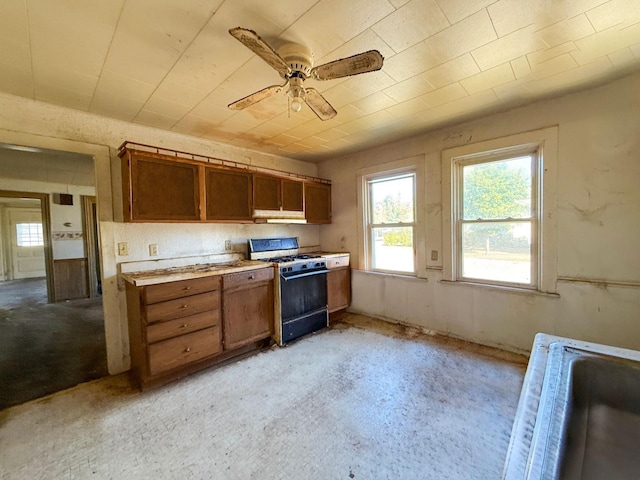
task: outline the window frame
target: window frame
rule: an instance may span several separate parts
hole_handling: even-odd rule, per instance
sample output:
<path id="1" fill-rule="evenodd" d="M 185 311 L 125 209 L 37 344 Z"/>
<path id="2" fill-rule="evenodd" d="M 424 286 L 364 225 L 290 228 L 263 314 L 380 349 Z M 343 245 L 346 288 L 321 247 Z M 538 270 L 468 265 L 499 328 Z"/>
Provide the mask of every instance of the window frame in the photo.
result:
<path id="1" fill-rule="evenodd" d="M 549 293 L 556 293 L 557 267 L 557 196 L 558 126 L 546 128 L 443 150 L 441 158 L 442 162 L 443 242 L 443 252 L 442 279 L 448 282 Z M 457 206 L 460 202 L 460 188 L 457 179 L 459 165 L 463 162 L 483 163 L 489 159 L 494 160 L 511 158 L 531 152 L 537 152 L 537 175 L 532 194 L 536 198 L 537 210 L 536 228 L 538 233 L 531 238 L 537 253 L 533 270 L 537 280 L 529 286 L 517 283 L 500 282 L 462 277 L 460 266 L 460 236 L 457 230 Z"/>
<path id="2" fill-rule="evenodd" d="M 541 163 L 541 157 L 539 149 L 526 146 L 521 149 L 510 149 L 506 152 L 484 155 L 480 158 L 476 156 L 466 156 L 455 158 L 453 168 L 455 199 L 453 206 L 453 212 L 455 219 L 455 236 L 454 234 L 456 280 L 465 282 L 530 289 L 537 289 L 540 270 L 540 243 L 539 214 L 541 210 L 539 203 L 540 179 L 539 171 Z M 530 223 L 531 232 L 530 263 L 530 283 L 523 283 L 495 280 L 464 276 L 463 271 L 462 233 L 465 224 L 507 223 L 508 222 L 525 222 Z M 473 220 L 464 218 L 464 167 L 486 164 L 530 156 L 531 181 L 531 200 L 530 217 L 514 218 L 507 217 L 495 219 L 483 219 Z"/>
<path id="3" fill-rule="evenodd" d="M 365 225 L 365 260 L 366 270 L 374 272 L 392 274 L 412 276 L 416 276 L 416 237 L 417 215 L 417 173 L 415 169 L 407 169 L 399 171 L 393 171 L 381 172 L 369 175 L 363 177 L 365 202 L 364 201 L 365 211 L 364 217 Z M 413 222 L 375 223 L 372 221 L 374 216 L 371 184 L 393 180 L 412 177 L 413 189 L 412 197 L 413 215 Z M 413 269 L 410 271 L 392 270 L 374 268 L 374 260 L 375 252 L 373 235 L 376 228 L 405 228 L 410 227 L 412 230 L 412 257 Z"/>
<path id="4" fill-rule="evenodd" d="M 44 247 L 44 234 L 42 222 L 20 222 L 15 224 L 16 240 L 16 246 L 21 248 L 40 247 Z M 24 225 L 28 225 L 27 230 L 28 230 L 27 235 L 21 234 L 21 227 Z M 22 244 L 21 241 L 27 238 L 27 244 Z"/>

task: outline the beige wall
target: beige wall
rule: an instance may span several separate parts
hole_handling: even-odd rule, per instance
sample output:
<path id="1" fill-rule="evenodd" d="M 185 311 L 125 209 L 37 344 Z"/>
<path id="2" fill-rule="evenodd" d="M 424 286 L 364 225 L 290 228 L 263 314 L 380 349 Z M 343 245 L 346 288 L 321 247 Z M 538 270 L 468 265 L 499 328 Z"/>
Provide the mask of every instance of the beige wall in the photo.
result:
<path id="1" fill-rule="evenodd" d="M 317 172 L 316 165 L 285 158 L 262 154 L 242 148 L 132 124 L 0 93 L 0 142 L 81 153 L 93 156 L 95 164 L 103 280 L 103 298 L 109 372 L 113 374 L 127 370 L 129 366 L 129 354 L 125 295 L 118 281 L 118 263 L 123 262 L 224 253 L 224 240 L 231 240 L 237 250 L 244 250 L 247 238 L 287 235 L 300 237 L 301 245 L 319 245 L 319 227 L 311 225 L 289 226 L 283 225 L 175 224 L 125 224 L 115 221 L 121 217 L 120 171 L 117 148 L 126 140 L 169 148 L 238 162 L 314 176 Z M 129 256 L 117 257 L 116 246 L 120 242 L 128 242 Z M 160 256 L 149 257 L 148 243 L 157 243 Z"/>
<path id="2" fill-rule="evenodd" d="M 332 180 L 334 223 L 321 229 L 321 244 L 324 249 L 348 250 L 352 255 L 354 265 L 358 265 L 357 210 L 356 175 L 377 165 L 392 164 L 402 159 L 418 156 L 424 167 L 424 227 L 418 234 L 418 278 L 406 278 L 355 271 L 353 275 L 353 310 L 450 334 L 485 344 L 499 345 L 518 350 L 530 349 L 534 334 L 539 331 L 640 350 L 640 120 L 640 75 L 636 74 L 601 87 L 505 112 L 371 150 L 324 162 L 319 165 L 319 175 Z M 536 294 L 511 293 L 492 288 L 441 283 L 443 246 L 441 182 L 441 154 L 444 149 L 558 125 L 557 247 L 556 256 L 558 297 Z M 439 261 L 426 263 L 432 249 L 440 252 Z"/>

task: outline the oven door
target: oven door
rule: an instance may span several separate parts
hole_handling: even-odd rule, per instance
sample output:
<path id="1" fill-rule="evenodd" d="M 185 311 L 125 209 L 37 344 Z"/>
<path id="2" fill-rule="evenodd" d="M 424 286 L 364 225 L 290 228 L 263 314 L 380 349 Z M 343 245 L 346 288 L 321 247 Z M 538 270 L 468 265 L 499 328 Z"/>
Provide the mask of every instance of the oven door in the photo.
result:
<path id="1" fill-rule="evenodd" d="M 322 270 L 288 277 L 281 275 L 280 282 L 281 315 L 282 327 L 282 343 L 285 344 L 308 333 L 324 328 L 328 325 L 327 300 L 327 270 Z"/>

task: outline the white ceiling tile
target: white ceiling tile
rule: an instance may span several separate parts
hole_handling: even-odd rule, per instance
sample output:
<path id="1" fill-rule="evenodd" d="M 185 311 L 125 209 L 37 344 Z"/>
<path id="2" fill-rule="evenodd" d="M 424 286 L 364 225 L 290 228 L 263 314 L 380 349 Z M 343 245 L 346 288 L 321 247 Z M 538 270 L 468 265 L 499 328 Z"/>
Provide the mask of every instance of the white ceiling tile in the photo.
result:
<path id="1" fill-rule="evenodd" d="M 27 3 L 23 0 L 3 0 L 0 3 L 0 39 L 2 39 L 3 46 L 8 38 L 16 43 L 28 44 L 30 40 L 29 33 L 29 20 L 26 7 Z"/>
<path id="2" fill-rule="evenodd" d="M 148 101 L 152 102 L 156 99 L 177 103 L 192 108 L 199 103 L 206 97 L 208 92 L 204 93 L 201 91 L 192 89 L 183 85 L 174 84 L 173 82 L 164 80 L 157 88 L 150 97 Z"/>
<path id="3" fill-rule="evenodd" d="M 539 31 L 535 32 L 535 36 L 541 39 L 547 46 L 552 47 L 571 41 L 574 41 L 595 33 L 595 30 L 586 15 L 582 14 L 567 20 L 556 23 Z"/>
<path id="4" fill-rule="evenodd" d="M 427 38 L 449 26 L 449 23 L 435 0 L 411 0 L 410 2 L 375 24 L 372 28 L 387 44 L 397 52 L 401 51 Z"/>
<path id="5" fill-rule="evenodd" d="M 437 63 L 443 63 L 489 43 L 496 39 L 496 35 L 486 10 L 482 10 L 457 23 L 428 39 L 425 42 L 429 48 L 441 61 Z"/>
<path id="6" fill-rule="evenodd" d="M 346 135 L 346 132 L 342 131 L 339 127 L 337 128 L 331 128 L 320 132 L 316 134 L 316 136 L 323 139 L 327 142 L 333 141 Z"/>
<path id="7" fill-rule="evenodd" d="M 194 107 L 189 113 L 190 114 L 202 118 L 215 119 L 215 121 L 220 122 L 230 117 L 235 114 L 235 111 L 230 109 L 225 106 L 222 107 L 217 104 L 210 103 L 204 100 Z"/>
<path id="8" fill-rule="evenodd" d="M 30 66 L 20 68 L 13 64 L 7 64 L 3 62 L 0 62 L 0 91 L 19 96 L 30 98 L 34 98 L 34 90 L 32 72 Z"/>
<path id="9" fill-rule="evenodd" d="M 52 84 L 38 84 L 35 88 L 35 99 L 44 102 L 64 106 L 66 107 L 83 111 L 88 111 L 92 99 L 91 95 L 85 94 L 77 90 L 62 88 Z"/>
<path id="10" fill-rule="evenodd" d="M 588 64 L 542 79 L 533 81 L 526 83 L 526 88 L 534 94 L 539 95 L 547 93 L 551 91 L 567 91 L 573 86 L 583 83 L 585 78 L 590 78 L 595 80 L 601 77 L 606 77 L 611 70 L 611 64 L 608 57 L 604 56 Z"/>
<path id="11" fill-rule="evenodd" d="M 429 105 L 423 101 L 421 97 L 418 97 L 398 104 L 388 108 L 385 110 L 397 118 L 405 117 L 411 115 L 421 112 L 429 108 Z"/>
<path id="12" fill-rule="evenodd" d="M 147 102 L 146 102 L 140 114 L 144 112 L 150 112 L 161 113 L 165 116 L 178 120 L 188 113 L 191 108 L 188 106 L 162 99 L 158 97 L 154 97 Z"/>
<path id="13" fill-rule="evenodd" d="M 134 121 L 136 123 L 165 130 L 169 130 L 176 124 L 179 119 L 174 117 L 170 117 L 159 113 L 147 110 L 141 110 L 137 115 Z"/>
<path id="14" fill-rule="evenodd" d="M 440 88 L 468 77 L 477 74 L 480 70 L 472 56 L 468 53 L 442 64 L 425 72 L 420 76 L 436 88 Z"/>
<path id="15" fill-rule="evenodd" d="M 636 58 L 631 49 L 629 48 L 625 48 L 609 54 L 608 56 L 612 64 L 616 67 L 624 67 L 634 65 L 636 62 Z"/>
<path id="16" fill-rule="evenodd" d="M 346 86 L 342 84 L 337 85 L 324 91 L 322 94 L 327 101 L 335 108 L 339 108 L 343 106 L 352 102 L 353 100 L 352 90 Z"/>
<path id="17" fill-rule="evenodd" d="M 632 52 L 637 59 L 640 59 L 640 43 L 639 43 L 629 47 Z"/>
<path id="18" fill-rule="evenodd" d="M 467 92 L 471 95 L 509 82 L 516 79 L 511 66 L 508 62 L 501 65 L 482 72 L 462 80 L 460 82 Z"/>
<path id="19" fill-rule="evenodd" d="M 464 88 L 459 83 L 455 83 L 428 93 L 420 97 L 429 107 L 434 107 L 468 96 L 468 94 Z"/>
<path id="20" fill-rule="evenodd" d="M 455 100 L 439 106 L 431 110 L 423 112 L 419 117 L 426 122 L 435 125 L 441 124 L 446 121 L 465 114 L 468 110 L 469 105 L 473 105 L 475 111 L 487 112 L 496 105 L 498 99 L 493 90 L 490 89 L 464 98 Z"/>
<path id="21" fill-rule="evenodd" d="M 189 134 L 194 134 L 198 136 L 203 136 L 209 133 L 217 126 L 217 122 L 213 122 L 208 119 L 199 117 L 189 114 L 187 114 L 172 127 L 172 130 L 177 132 Z"/>
<path id="22" fill-rule="evenodd" d="M 117 73 L 105 70 L 100 77 L 94 94 L 103 101 L 109 98 L 124 98 L 132 102 L 141 106 L 145 103 L 154 90 L 154 86 Z"/>
<path id="23" fill-rule="evenodd" d="M 347 2 L 340 0 L 320 0 L 285 31 L 285 35 L 311 48 L 315 55 L 320 58 L 339 47 L 343 43 L 349 41 L 380 20 L 394 11 L 393 6 L 386 0 L 351 0 Z"/>
<path id="24" fill-rule="evenodd" d="M 590 10 L 586 14 L 594 28 L 598 31 L 602 31 L 614 26 L 624 25 L 627 26 L 640 21 L 640 2 L 637 0 L 611 0 Z"/>
<path id="25" fill-rule="evenodd" d="M 383 70 L 397 82 L 413 77 L 443 62 L 438 53 L 431 48 L 426 42 L 421 42 L 389 58 L 385 59 Z"/>
<path id="26" fill-rule="evenodd" d="M 524 55 L 546 48 L 546 45 L 539 39 L 533 36 L 533 27 L 527 27 L 500 38 L 472 51 L 472 55 L 482 70 L 486 70 Z"/>
<path id="27" fill-rule="evenodd" d="M 310 148 L 314 148 L 327 142 L 325 140 L 315 136 L 311 136 L 309 137 L 308 137 L 298 141 L 297 143 Z"/>
<path id="28" fill-rule="evenodd" d="M 526 55 L 525 55 L 510 61 L 511 66 L 516 77 L 518 79 L 525 77 L 531 73 L 531 67 L 528 60 Z"/>
<path id="29" fill-rule="evenodd" d="M 577 47 L 574 42 L 565 42 L 567 43 L 560 44 L 554 47 L 538 51 L 527 55 L 530 64 L 534 66 L 537 64 L 545 62 L 555 57 L 568 53 L 577 49 Z"/>
<path id="30" fill-rule="evenodd" d="M 434 89 L 434 88 L 429 82 L 424 79 L 423 75 L 418 75 L 386 88 L 384 92 L 387 96 L 392 98 L 397 103 L 403 102 L 412 98 L 417 97 L 425 93 Z"/>
<path id="31" fill-rule="evenodd" d="M 475 0 L 471 1 L 467 0 L 438 0 L 439 3 L 445 15 L 452 24 L 456 23 L 469 16 L 485 8 L 497 0 Z"/>
<path id="32" fill-rule="evenodd" d="M 392 5 L 396 8 L 399 8 L 408 2 L 410 0 L 389 0 Z"/>
<path id="33" fill-rule="evenodd" d="M 532 92 L 526 88 L 525 81 L 516 81 L 492 88 L 497 97 L 501 100 L 508 103 L 525 101 L 533 97 Z"/>
<path id="34" fill-rule="evenodd" d="M 366 114 L 370 114 L 390 107 L 398 103 L 383 92 L 376 92 L 353 103 L 354 106 Z"/>
<path id="35" fill-rule="evenodd" d="M 567 53 L 553 58 L 547 61 L 538 64 L 532 65 L 532 69 L 531 76 L 536 79 L 543 78 L 570 70 L 578 66 L 577 62 L 574 59 L 569 53 Z"/>
<path id="36" fill-rule="evenodd" d="M 611 29 L 600 32 L 576 41 L 577 51 L 572 52 L 573 56 L 580 65 L 585 65 L 602 56 L 607 55 L 623 48 L 637 44 L 640 40 L 640 23 L 634 25 L 621 30 Z"/>
<path id="37" fill-rule="evenodd" d="M 34 66 L 33 72 L 36 92 L 36 97 L 42 87 L 53 87 L 65 89 L 72 85 L 74 90 L 84 95 L 92 96 L 98 81 L 98 77 L 87 74 L 67 68 L 64 65 L 41 62 Z"/>

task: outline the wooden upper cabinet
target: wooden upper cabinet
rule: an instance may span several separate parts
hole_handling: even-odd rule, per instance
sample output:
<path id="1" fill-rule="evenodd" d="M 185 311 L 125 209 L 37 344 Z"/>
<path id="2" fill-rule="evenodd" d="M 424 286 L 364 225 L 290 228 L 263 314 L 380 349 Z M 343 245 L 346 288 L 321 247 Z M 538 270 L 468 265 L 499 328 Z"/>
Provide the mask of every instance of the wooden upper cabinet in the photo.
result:
<path id="1" fill-rule="evenodd" d="M 231 221 L 252 221 L 252 177 L 251 173 L 239 170 L 205 167 L 206 220 Z"/>
<path id="2" fill-rule="evenodd" d="M 293 211 L 302 212 L 304 207 L 303 198 L 303 182 L 261 174 L 253 174 L 253 198 L 254 208 L 258 210 L 285 211 Z"/>
<path id="3" fill-rule="evenodd" d="M 200 167 L 195 164 L 181 162 L 156 156 L 129 151 L 122 159 L 123 183 L 123 211 L 125 221 L 200 221 Z"/>
<path id="4" fill-rule="evenodd" d="M 306 183 L 304 186 L 305 210 L 305 217 L 308 223 L 331 223 L 331 187 L 329 184 L 317 183 Z"/>
<path id="5" fill-rule="evenodd" d="M 302 212 L 304 208 L 303 193 L 303 182 L 298 181 L 282 179 L 282 209 L 286 211 L 297 211 Z"/>
<path id="6" fill-rule="evenodd" d="M 281 180 L 277 177 L 258 174 L 253 174 L 253 203 L 255 209 L 266 210 L 280 210 L 281 204 Z"/>

